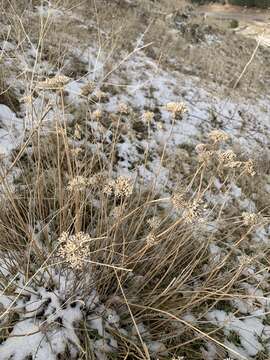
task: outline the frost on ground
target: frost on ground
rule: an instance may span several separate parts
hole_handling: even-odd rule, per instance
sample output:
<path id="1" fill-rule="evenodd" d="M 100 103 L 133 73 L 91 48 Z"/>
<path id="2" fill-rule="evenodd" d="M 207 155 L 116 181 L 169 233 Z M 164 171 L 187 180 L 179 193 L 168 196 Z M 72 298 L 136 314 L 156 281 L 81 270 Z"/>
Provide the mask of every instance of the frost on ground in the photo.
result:
<path id="1" fill-rule="evenodd" d="M 80 29 L 96 29 L 96 24 L 75 11 L 45 5 L 33 7 L 29 13 L 30 19 L 46 19 L 56 25 L 68 17 L 78 32 L 66 39 L 68 45 L 60 67 L 48 58 L 39 57 L 40 49 L 36 41 L 26 41 L 23 50 L 18 49 L 19 44 L 8 36 L 1 42 L 2 60 L 10 72 L 7 84 L 16 90 L 21 109 L 15 113 L 6 105 L 0 103 L 0 142 L 3 161 L 17 176 L 20 171 L 12 162 L 18 148 L 26 143 L 26 151 L 30 158 L 33 151 L 24 140 L 35 132 L 41 136 L 51 135 L 55 124 L 64 125 L 69 145 L 86 153 L 90 151 L 107 163 L 114 145 L 115 157 L 111 171 L 112 177 L 128 176 L 145 188 L 154 183 L 154 191 L 166 199 L 179 187 L 187 186 L 195 166 L 196 146 L 206 142 L 211 131 L 219 129 L 228 135 L 230 149 L 246 164 L 251 157 L 258 163 L 258 187 L 250 185 L 250 178 L 231 179 L 229 174 L 223 182 L 220 172 L 210 173 L 208 181 L 214 185 L 206 188 L 202 197 L 206 204 L 207 223 L 202 225 L 199 236 L 209 238 L 207 248 L 208 256 L 202 268 L 206 272 L 214 272 L 215 266 L 224 267 L 224 277 L 228 276 L 225 261 L 232 259 L 232 269 L 236 268 L 237 288 L 224 290 L 224 301 L 212 303 L 207 310 L 194 308 L 194 313 L 185 310 L 182 320 L 193 326 L 214 326 L 220 330 L 218 340 L 212 341 L 208 338 L 197 350 L 203 359 L 219 359 L 228 356 L 232 359 L 267 359 L 270 353 L 268 261 L 263 257 L 269 246 L 270 227 L 267 221 L 267 199 L 270 189 L 269 169 L 263 170 L 270 159 L 269 95 L 264 94 L 253 99 L 244 97 L 240 91 L 227 95 L 225 86 L 206 82 L 197 76 L 181 72 L 170 66 L 164 66 L 149 56 L 143 33 L 136 40 L 130 53 L 124 48 L 109 65 L 111 54 L 96 41 L 86 42 L 79 39 Z M 31 282 L 19 269 L 15 277 L 4 264 L 8 263 L 10 268 L 19 264 L 10 264 L 8 259 L 1 265 L 1 272 L 8 282 L 1 284 L 0 309 L 1 342 L 0 347 L 0 359 L 9 360 L 79 358 L 84 352 L 79 331 L 84 327 L 91 335 L 91 348 L 97 359 L 110 359 L 109 354 L 117 354 L 119 350 L 119 336 L 113 335 L 116 331 L 124 338 L 130 338 L 133 342 L 144 341 L 152 358 L 170 358 L 173 353 L 166 344 L 168 334 L 162 339 L 152 335 L 147 321 L 142 321 L 135 326 L 126 326 L 125 317 L 118 313 L 112 305 L 118 298 L 112 299 L 108 304 L 99 294 L 94 284 L 86 293 L 77 282 L 76 273 L 69 269 L 65 273 L 56 265 L 48 271 L 42 269 Z M 230 222 L 251 226 L 247 240 L 236 249 L 238 231 L 231 231 L 213 211 L 225 213 Z M 218 35 L 208 33 L 200 49 L 220 42 Z M 168 104 L 184 104 L 187 111 L 173 117 Z M 195 277 L 182 292 L 197 291 L 202 285 Z M 250 223 L 253 215 L 264 211 L 261 221 Z M 80 66 L 80 74 L 74 74 L 74 57 Z M 92 197 L 93 207 L 100 207 L 100 201 Z M 12 29 L 5 25 L 3 32 L 7 35 Z M 176 274 L 168 288 L 182 275 Z M 142 279 L 131 274 L 134 283 Z M 161 204 L 161 212 L 169 206 Z M 179 337 L 184 330 L 179 326 Z M 149 241 L 156 242 L 154 235 Z"/>

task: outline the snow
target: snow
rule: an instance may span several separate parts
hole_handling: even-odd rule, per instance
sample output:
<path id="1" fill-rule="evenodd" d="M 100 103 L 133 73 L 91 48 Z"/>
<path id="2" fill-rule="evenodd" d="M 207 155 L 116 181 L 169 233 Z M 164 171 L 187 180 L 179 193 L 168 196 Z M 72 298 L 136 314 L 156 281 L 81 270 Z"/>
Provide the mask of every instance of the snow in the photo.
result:
<path id="1" fill-rule="evenodd" d="M 6 155 L 19 144 L 23 136 L 23 132 L 22 119 L 17 118 L 15 113 L 11 111 L 11 109 L 7 105 L 0 104 L 0 153 Z"/>
<path id="2" fill-rule="evenodd" d="M 89 100 L 81 96 L 81 89 L 87 82 L 95 80 L 98 90 L 103 81 L 117 86 L 118 93 L 110 95 L 107 103 L 91 104 L 91 108 L 99 108 L 107 114 L 116 111 L 120 103 L 132 104 L 133 118 L 124 119 L 125 130 L 121 134 L 121 140 L 116 145 L 119 160 L 115 169 L 116 174 L 138 176 L 141 184 L 156 183 L 156 189 L 167 196 L 175 185 L 162 156 L 165 146 L 167 157 L 175 161 L 177 151 L 187 147 L 187 157 L 197 144 L 203 140 L 212 129 L 220 127 L 230 135 L 232 143 L 240 146 L 247 156 L 252 156 L 255 148 L 261 151 L 270 146 L 269 95 L 259 97 L 254 101 L 242 97 L 236 98 L 229 97 L 225 99 L 223 90 L 214 84 L 206 87 L 199 78 L 162 68 L 142 51 L 135 51 L 131 57 L 126 53 L 118 54 L 121 58 L 115 65 L 114 70 L 108 78 L 105 69 L 109 58 L 106 53 L 94 44 L 81 46 L 80 42 L 70 50 L 69 55 L 76 55 L 89 71 L 79 79 L 71 79 L 64 89 L 68 94 L 65 100 L 68 104 L 67 109 L 71 106 L 83 111 L 89 107 Z M 117 342 L 108 332 L 109 327 L 115 327 L 126 336 L 128 330 L 120 328 L 120 318 L 116 311 L 103 305 L 95 288 L 90 289 L 86 298 L 76 293 L 76 299 L 68 299 L 69 290 L 73 287 L 75 279 L 72 274 L 61 276 L 55 268 L 50 274 L 57 290 L 49 291 L 42 287 L 35 287 L 32 283 L 25 286 L 26 280 L 21 276 L 14 281 L 16 286 L 15 294 L 29 296 L 27 301 L 18 300 L 15 304 L 13 298 L 1 293 L 0 304 L 5 310 L 12 306 L 14 310 L 24 309 L 20 313 L 20 319 L 14 326 L 9 337 L 0 346 L 1 359 L 9 360 L 12 355 L 15 360 L 23 360 L 30 354 L 37 360 L 54 360 L 68 345 L 73 358 L 78 354 L 79 340 L 75 330 L 76 324 L 86 317 L 88 326 L 102 337 L 94 342 L 94 348 L 99 359 L 106 359 L 106 352 L 117 350 Z M 263 320 L 270 307 L 270 298 L 260 289 L 248 283 L 241 283 L 241 289 L 249 298 L 234 298 L 231 303 L 238 313 L 227 313 L 221 310 L 213 309 L 206 316 L 207 321 L 222 327 L 227 339 L 232 331 L 238 334 L 241 343 L 236 345 L 225 339 L 225 345 L 248 360 L 264 349 L 260 341 L 269 338 L 270 326 L 264 325 Z M 50 103 L 52 108 L 47 114 L 42 123 L 45 128 L 55 121 L 61 111 L 54 92 L 42 91 L 33 100 L 32 104 L 22 104 L 20 113 L 16 114 L 4 104 L 0 104 L 0 153 L 8 156 L 23 139 L 24 131 L 40 125 L 40 114 L 44 109 L 44 103 Z M 257 212 L 255 202 L 246 196 L 242 188 L 232 181 L 229 191 L 223 194 L 213 194 L 210 190 L 205 193 L 205 199 L 211 205 L 237 206 L 242 211 Z M 25 53 L 18 55 L 18 67 L 21 72 L 34 73 L 40 77 L 57 74 L 57 70 L 45 60 L 37 64 L 35 70 L 32 65 L 37 53 L 36 45 L 32 44 Z M 93 151 L 99 151 L 103 142 L 110 145 L 112 132 L 98 121 L 86 120 L 97 142 L 88 144 Z M 156 111 L 159 120 L 150 125 L 150 129 L 139 134 L 134 128 L 134 122 L 138 121 L 145 110 Z M 188 112 L 183 118 L 174 121 L 164 107 L 170 101 L 183 101 L 187 106 Z M 65 13 L 63 9 L 55 9 L 48 2 L 48 6 L 39 6 L 34 9 L 39 17 L 49 17 L 58 22 Z M 251 242 L 269 244 L 270 227 L 262 226 L 255 229 L 251 236 Z M 141 323 L 137 327 L 147 342 L 151 352 L 166 351 L 162 343 L 149 340 L 151 336 L 145 325 Z M 223 250 L 220 244 L 209 243 L 210 262 L 214 265 L 220 262 L 223 257 Z M 250 266 L 243 271 L 260 284 L 268 282 L 267 274 L 257 275 L 254 267 Z M 206 359 L 215 359 L 216 349 L 211 343 L 207 343 L 207 349 L 202 350 Z M 213 220 L 206 224 L 204 230 L 213 235 L 218 231 L 219 223 Z M 0 43 L 3 53 L 13 52 L 15 45 L 7 41 Z M 10 80 L 18 89 L 30 86 L 30 81 L 23 84 L 13 75 Z M 196 317 L 189 312 L 182 317 L 185 321 L 196 323 Z M 209 46 L 218 40 L 215 36 L 209 35 L 206 39 Z M 64 121 L 68 124 L 76 117 L 66 112 Z M 221 190 L 222 182 L 215 177 L 214 184 L 217 190 Z M 218 124 L 211 118 L 211 114 L 217 114 Z M 145 164 L 145 152 L 149 153 L 149 161 Z M 8 275 L 8 271 L 1 266 L 1 271 Z M 132 329 L 133 337 L 137 336 L 136 329 Z M 177 179 L 181 179 L 185 176 L 180 172 Z M 231 352 L 230 356 L 235 359 L 235 353 Z M 38 319 L 43 310 L 43 319 Z M 265 190 L 270 192 L 269 183 Z M 31 113 L 32 105 L 36 114 Z M 210 265 L 206 263 L 206 272 Z"/>

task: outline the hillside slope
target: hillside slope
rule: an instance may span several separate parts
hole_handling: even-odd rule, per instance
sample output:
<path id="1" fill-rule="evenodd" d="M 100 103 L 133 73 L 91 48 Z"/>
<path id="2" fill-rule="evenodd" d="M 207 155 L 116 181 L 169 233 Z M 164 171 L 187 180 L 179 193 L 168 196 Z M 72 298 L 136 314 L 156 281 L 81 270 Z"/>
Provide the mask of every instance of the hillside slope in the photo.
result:
<path id="1" fill-rule="evenodd" d="M 2 5 L 0 46 L 1 74 L 0 115 L 1 175 L 0 339 L 0 360 L 108 359 L 268 359 L 270 355 L 269 334 L 269 243 L 270 141 L 269 48 L 224 26 L 206 21 L 194 8 L 182 1 L 174 2 L 127 1 L 91 1 L 11 2 Z"/>

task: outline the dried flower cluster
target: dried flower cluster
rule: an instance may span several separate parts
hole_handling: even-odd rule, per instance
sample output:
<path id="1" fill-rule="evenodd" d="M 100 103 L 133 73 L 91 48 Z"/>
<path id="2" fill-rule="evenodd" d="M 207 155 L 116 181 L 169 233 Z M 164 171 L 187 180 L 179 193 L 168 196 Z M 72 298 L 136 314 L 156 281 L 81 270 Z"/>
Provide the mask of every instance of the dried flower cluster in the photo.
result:
<path id="1" fill-rule="evenodd" d="M 237 156 L 233 150 L 229 149 L 222 151 L 216 147 L 229 139 L 228 135 L 222 131 L 218 130 L 214 130 L 208 135 L 212 143 L 208 144 L 203 144 L 201 143 L 196 146 L 195 149 L 198 154 L 198 158 L 199 162 L 206 164 L 210 164 L 214 162 L 223 168 L 238 169 L 242 169 L 243 173 L 247 173 L 248 175 L 253 176 L 257 173 L 254 168 L 254 162 L 250 159 L 247 161 L 241 161 L 237 160 Z"/>
<path id="2" fill-rule="evenodd" d="M 114 180 L 110 180 L 104 185 L 103 189 L 103 193 L 109 196 L 113 194 L 114 190 L 115 182 Z"/>
<path id="3" fill-rule="evenodd" d="M 158 216 L 155 216 L 147 220 L 147 224 L 149 225 L 150 229 L 154 230 L 158 228 L 159 227 L 161 222 Z"/>
<path id="4" fill-rule="evenodd" d="M 252 226 L 257 225 L 260 221 L 261 220 L 259 215 L 254 213 L 244 212 L 242 214 L 243 222 L 245 226 Z"/>
<path id="5" fill-rule="evenodd" d="M 154 117 L 154 113 L 150 111 L 145 111 L 147 112 L 144 112 L 142 116 L 142 120 L 147 123 L 151 123 L 153 121 Z"/>
<path id="6" fill-rule="evenodd" d="M 83 152 L 83 149 L 80 147 L 76 147 L 70 150 L 70 151 L 73 156 L 76 157 L 81 153 Z"/>
<path id="7" fill-rule="evenodd" d="M 127 115 L 130 113 L 130 109 L 128 105 L 124 103 L 120 103 L 118 107 L 118 112 L 122 114 Z"/>
<path id="8" fill-rule="evenodd" d="M 242 162 L 237 160 L 237 156 L 231 149 L 224 151 L 219 151 L 215 154 L 217 154 L 218 163 L 224 167 L 230 168 L 232 169 L 239 168 L 241 167 L 243 163 Z"/>
<path id="9" fill-rule="evenodd" d="M 178 193 L 174 193 L 171 198 L 171 201 L 174 207 L 174 208 L 178 210 L 183 208 L 185 206 L 186 202 L 184 198 L 184 195 L 180 193 L 176 192 Z"/>
<path id="10" fill-rule="evenodd" d="M 37 87 L 41 89 L 59 89 L 64 87 L 70 80 L 69 78 L 63 75 L 58 75 L 51 78 L 47 78 L 45 81 L 43 81 L 37 83 Z"/>
<path id="11" fill-rule="evenodd" d="M 198 154 L 198 161 L 205 164 L 211 163 L 213 161 L 215 154 L 215 152 L 213 151 L 206 150 L 208 151 L 203 151 Z"/>
<path id="12" fill-rule="evenodd" d="M 87 179 L 88 178 L 86 178 L 82 176 L 76 176 L 76 177 L 69 181 L 67 188 L 68 191 L 72 192 L 81 191 L 85 190 L 89 183 Z"/>
<path id="13" fill-rule="evenodd" d="M 215 144 L 219 143 L 226 142 L 229 138 L 228 134 L 220 130 L 214 130 L 209 133 L 209 139 Z"/>
<path id="14" fill-rule="evenodd" d="M 58 255 L 65 261 L 74 269 L 81 269 L 85 261 L 89 255 L 87 249 L 88 245 L 92 238 L 87 233 L 80 232 L 74 235 L 70 235 L 64 231 L 58 239 L 59 244 L 60 242 L 60 247 L 58 251 Z"/>
<path id="15" fill-rule="evenodd" d="M 186 204 L 186 205 L 183 212 L 183 217 L 185 221 L 185 222 L 190 224 L 194 222 L 195 221 L 200 221 L 203 219 L 204 213 L 206 206 L 201 199 L 195 199 L 194 201 L 187 203 Z"/>
<path id="16" fill-rule="evenodd" d="M 201 199 L 195 199 L 190 201 L 186 200 L 184 194 L 176 193 L 171 197 L 171 201 L 175 209 L 180 210 L 182 211 L 182 215 L 186 223 L 192 223 L 197 220 L 201 220 L 203 217 L 206 206 Z"/>
<path id="17" fill-rule="evenodd" d="M 147 247 L 151 247 L 157 244 L 157 240 L 158 241 L 156 236 L 151 232 L 150 232 L 146 238 L 146 241 Z"/>
<path id="18" fill-rule="evenodd" d="M 117 178 L 114 185 L 114 192 L 116 196 L 121 197 L 129 197 L 132 193 L 133 189 L 133 185 L 131 179 L 127 177 L 121 176 Z"/>
<path id="19" fill-rule="evenodd" d="M 79 140 L 82 138 L 82 130 L 80 125 L 78 124 L 75 125 L 74 133 L 74 137 Z"/>
<path id="20" fill-rule="evenodd" d="M 107 176 L 106 172 L 104 172 L 102 171 L 95 174 L 88 179 L 88 185 L 91 186 L 103 186 L 107 179 L 108 174 Z"/>
<path id="21" fill-rule="evenodd" d="M 115 180 L 111 180 L 106 183 L 103 189 L 103 192 L 108 195 L 110 195 L 114 193 L 116 197 L 129 197 L 132 193 L 133 189 L 133 185 L 132 180 L 128 177 L 124 176 L 120 176 Z"/>
<path id="22" fill-rule="evenodd" d="M 165 107 L 167 111 L 171 112 L 172 113 L 174 117 L 180 117 L 184 115 L 187 111 L 187 109 L 186 105 L 182 102 L 168 102 Z"/>
<path id="23" fill-rule="evenodd" d="M 240 266 L 244 267 L 248 265 L 252 262 L 252 258 L 246 255 L 243 255 L 238 258 Z"/>
<path id="24" fill-rule="evenodd" d="M 81 90 L 81 94 L 82 96 L 86 96 L 86 97 L 90 95 L 94 92 L 95 88 L 95 83 L 90 81 L 91 82 L 89 82 L 83 86 L 82 86 Z"/>
<path id="25" fill-rule="evenodd" d="M 220 151 L 217 153 L 219 161 L 220 162 L 226 164 L 230 164 L 235 162 L 237 156 L 236 155 L 232 150 L 227 150 L 223 152 Z"/>
<path id="26" fill-rule="evenodd" d="M 96 109 L 98 110 L 95 110 L 92 114 L 93 119 L 98 120 L 100 120 L 102 117 L 102 111 L 100 109 Z"/>
<path id="27" fill-rule="evenodd" d="M 104 92 L 100 90 L 96 90 L 92 96 L 90 96 L 90 100 L 94 101 L 95 102 L 104 102 L 108 100 L 108 96 L 107 93 Z"/>
<path id="28" fill-rule="evenodd" d="M 256 174 L 254 163 L 252 159 L 249 159 L 249 160 L 243 163 L 244 169 L 245 172 L 251 176 L 255 176 Z"/>
<path id="29" fill-rule="evenodd" d="M 208 152 L 208 146 L 206 144 L 200 143 L 196 145 L 195 149 L 198 154 L 205 153 L 207 150 Z"/>

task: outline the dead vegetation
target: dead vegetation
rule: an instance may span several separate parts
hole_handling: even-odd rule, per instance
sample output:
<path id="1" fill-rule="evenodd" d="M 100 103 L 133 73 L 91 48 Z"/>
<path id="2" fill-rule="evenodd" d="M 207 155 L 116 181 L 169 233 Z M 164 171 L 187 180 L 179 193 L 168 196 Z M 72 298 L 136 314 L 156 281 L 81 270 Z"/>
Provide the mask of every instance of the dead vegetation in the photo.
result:
<path id="1" fill-rule="evenodd" d="M 48 353 L 60 359 L 164 359 L 206 359 L 211 349 L 218 360 L 230 356 L 247 359 L 237 351 L 243 344 L 238 332 L 209 316 L 217 309 L 244 322 L 241 304 L 252 303 L 253 307 L 268 294 L 269 246 L 263 241 L 258 244 L 254 234 L 265 229 L 269 222 L 269 205 L 262 189 L 270 172 L 264 161 L 256 166 L 239 148 L 237 152 L 228 134 L 219 130 L 204 134 L 203 143 L 176 146 L 171 153 L 167 148 L 169 137 L 159 144 L 158 154 L 161 166 L 166 166 L 171 186 L 157 187 L 157 175 L 150 184 L 136 171 L 141 164 L 149 165 L 155 156 L 144 144 L 150 144 L 154 133 L 162 123 L 163 111 L 167 111 L 172 135 L 175 124 L 187 116 L 187 106 L 182 102 L 171 102 L 164 106 L 139 109 L 137 104 L 117 103 L 117 111 L 108 111 L 102 107 L 112 96 L 122 92 L 116 84 L 110 84 L 110 73 L 115 74 L 115 60 L 123 53 L 132 54 L 139 34 L 144 33 L 145 53 L 166 70 L 174 70 L 199 77 L 207 82 L 230 87 L 235 74 L 239 74 L 255 43 L 202 21 L 180 2 L 171 6 L 165 1 L 153 5 L 144 0 L 135 7 L 128 7 L 120 2 L 110 6 L 104 1 L 78 5 L 74 2 L 55 2 L 53 7 L 59 10 L 76 6 L 78 19 L 66 17 L 41 20 L 34 17 L 23 25 L 19 20 L 27 16 L 27 8 L 40 4 L 21 1 L 15 11 L 23 16 L 9 21 L 13 28 L 10 39 L 19 47 L 6 58 L 11 61 L 10 68 L 20 60 L 20 54 L 35 45 L 37 50 L 26 74 L 20 74 L 19 83 L 24 92 L 24 110 L 32 127 L 26 130 L 23 143 L 6 158 L 1 158 L 0 267 L 0 292 L 6 301 L 0 308 L 0 351 L 6 351 L 5 360 L 27 347 L 10 348 L 9 341 L 13 338 L 31 338 L 33 334 L 39 336 L 37 347 L 27 349 L 23 360 L 37 355 L 43 345 Z M 258 81 L 266 71 L 268 50 L 260 50 L 252 66 L 236 91 L 264 91 L 266 85 Z M 130 164 L 129 174 L 118 174 L 117 164 L 123 160 L 118 144 L 141 140 L 140 157 Z M 96 79 L 94 71 L 82 58 L 83 48 L 89 46 L 89 42 L 96 44 L 105 62 L 102 75 Z M 79 105 L 70 100 L 71 91 L 64 90 L 66 83 L 83 78 L 92 71 L 94 78 L 81 88 Z M 0 102 L 17 111 L 20 103 L 3 78 Z M 246 198 L 254 200 L 256 210 L 244 211 L 242 204 Z M 3 12 L 8 19 L 14 13 L 14 1 Z M 18 333 L 20 324 L 26 322 L 29 327 Z M 64 347 L 59 348 L 54 339 L 57 335 Z M 213 122 L 218 121 L 216 113 L 210 113 Z M 269 355 L 266 344 L 260 352 Z M 255 285 L 250 294 L 246 284 Z M 257 295 L 254 289 L 264 292 Z M 266 340 L 261 333 L 261 343 Z M 71 48 L 68 43 L 79 45 Z"/>

